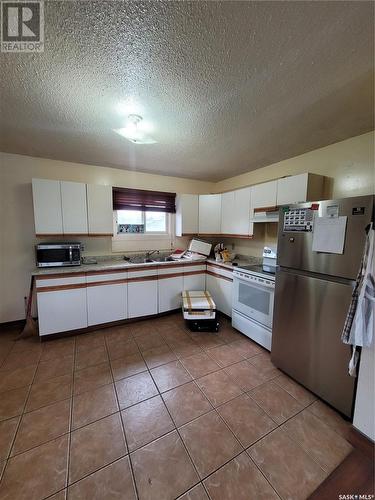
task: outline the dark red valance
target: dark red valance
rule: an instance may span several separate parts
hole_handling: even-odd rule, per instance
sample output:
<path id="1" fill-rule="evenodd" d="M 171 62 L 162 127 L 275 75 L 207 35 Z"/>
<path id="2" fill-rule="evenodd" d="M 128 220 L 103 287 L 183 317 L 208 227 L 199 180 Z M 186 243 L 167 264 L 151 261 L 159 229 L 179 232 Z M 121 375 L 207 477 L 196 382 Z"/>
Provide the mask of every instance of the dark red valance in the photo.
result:
<path id="1" fill-rule="evenodd" d="M 172 213 L 176 213 L 175 202 L 176 194 L 174 193 L 134 189 L 113 187 L 113 210 L 131 210 L 154 211 Z"/>

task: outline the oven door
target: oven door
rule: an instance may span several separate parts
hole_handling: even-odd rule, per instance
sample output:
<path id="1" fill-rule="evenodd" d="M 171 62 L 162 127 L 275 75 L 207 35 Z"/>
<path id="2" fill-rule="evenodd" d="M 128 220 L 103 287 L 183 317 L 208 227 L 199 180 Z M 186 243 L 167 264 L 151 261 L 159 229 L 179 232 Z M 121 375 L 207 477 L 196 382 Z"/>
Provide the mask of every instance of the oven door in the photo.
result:
<path id="1" fill-rule="evenodd" d="M 259 283 L 250 282 L 236 277 L 234 277 L 233 284 L 233 309 L 254 320 L 268 328 L 272 328 L 273 307 L 274 299 L 274 284 L 270 285 Z"/>

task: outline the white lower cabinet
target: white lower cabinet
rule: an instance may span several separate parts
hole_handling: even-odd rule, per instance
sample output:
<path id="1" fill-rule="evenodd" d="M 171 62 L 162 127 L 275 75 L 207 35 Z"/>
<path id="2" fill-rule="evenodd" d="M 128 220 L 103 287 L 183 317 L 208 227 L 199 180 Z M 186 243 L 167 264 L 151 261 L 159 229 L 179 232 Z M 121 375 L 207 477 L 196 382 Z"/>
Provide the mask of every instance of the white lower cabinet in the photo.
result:
<path id="1" fill-rule="evenodd" d="M 158 294 L 159 308 L 158 306 L 159 313 L 168 311 L 176 309 L 181 307 L 182 299 L 181 293 L 183 288 L 183 275 L 181 272 L 181 275 L 168 278 L 161 278 L 159 275 L 158 284 Z"/>
<path id="2" fill-rule="evenodd" d="M 220 277 L 217 275 L 207 274 L 206 279 L 206 290 L 210 292 L 214 301 L 216 305 L 217 310 L 231 317 L 232 313 L 232 282 L 230 278 L 224 276 Z"/>
<path id="3" fill-rule="evenodd" d="M 136 281 L 128 283 L 128 317 L 132 318 L 157 314 L 158 310 L 158 280 L 146 280 L 144 281 Z"/>
<path id="4" fill-rule="evenodd" d="M 220 311 L 228 316 L 232 317 L 232 282 L 226 280 L 221 278 L 217 278 L 219 282 L 220 298 Z"/>
<path id="5" fill-rule="evenodd" d="M 135 266 L 128 269 L 128 318 L 133 318 L 157 314 L 158 310 L 158 283 L 157 268 L 152 266 Z"/>
<path id="6" fill-rule="evenodd" d="M 230 270 L 208 263 L 206 272 L 206 262 L 193 264 L 174 264 L 158 267 L 136 267 L 123 271 L 100 272 L 95 271 L 76 275 L 72 273 L 65 277 L 60 275 L 38 276 L 36 279 L 39 325 L 40 336 L 69 331 L 131 318 L 140 318 L 180 308 L 182 302 L 181 291 L 186 290 L 194 291 L 209 290 L 219 311 L 231 317 L 232 307 L 232 274 Z"/>
<path id="7" fill-rule="evenodd" d="M 39 333 L 41 336 L 55 333 L 68 331 L 87 327 L 87 312 L 86 289 L 84 286 L 83 288 L 66 289 L 55 291 L 45 291 L 37 293 L 39 326 Z"/>
<path id="8" fill-rule="evenodd" d="M 171 264 L 167 263 L 168 264 L 161 265 L 158 270 L 158 312 L 161 313 L 180 308 L 182 303 L 182 296 L 184 273 L 184 266 L 180 263 L 175 263 Z"/>
<path id="9" fill-rule="evenodd" d="M 204 291 L 206 288 L 206 277 L 204 273 L 198 273 L 200 274 L 184 275 L 183 284 L 183 290 L 192 291 Z"/>
<path id="10" fill-rule="evenodd" d="M 88 283 L 87 292 L 87 302 L 88 326 L 126 319 L 127 317 L 127 284 L 123 283 L 114 284 L 100 285 L 96 285 L 90 286 Z"/>
<path id="11" fill-rule="evenodd" d="M 188 264 L 184 266 L 183 290 L 190 291 L 202 291 L 206 290 L 206 264 L 200 264 Z"/>
<path id="12" fill-rule="evenodd" d="M 88 323 L 89 326 L 121 320 L 127 318 L 127 280 L 128 274 L 125 270 L 118 272 L 107 273 L 101 272 L 90 272 L 86 274 L 87 288 L 87 301 Z"/>

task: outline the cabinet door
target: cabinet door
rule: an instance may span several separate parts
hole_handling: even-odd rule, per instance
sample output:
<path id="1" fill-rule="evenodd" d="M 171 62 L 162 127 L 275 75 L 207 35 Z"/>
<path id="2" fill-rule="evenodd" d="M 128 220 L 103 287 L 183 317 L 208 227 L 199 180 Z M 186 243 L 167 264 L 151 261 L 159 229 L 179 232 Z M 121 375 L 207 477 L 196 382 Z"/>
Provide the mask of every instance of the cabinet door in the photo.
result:
<path id="1" fill-rule="evenodd" d="M 251 189 L 250 187 L 241 189 L 235 191 L 234 202 L 232 212 L 232 216 L 234 224 L 233 228 L 234 234 L 243 235 L 249 235 L 253 233 L 253 224 L 250 224 L 250 209 Z"/>
<path id="2" fill-rule="evenodd" d="M 199 195 L 189 194 L 182 194 L 177 196 L 176 201 L 176 235 L 181 236 L 184 234 L 198 234 L 198 219 L 199 199 Z"/>
<path id="3" fill-rule="evenodd" d="M 61 199 L 60 181 L 40 179 L 32 179 L 33 204 L 34 210 L 35 232 L 37 234 L 63 234 Z"/>
<path id="4" fill-rule="evenodd" d="M 137 281 L 128 283 L 128 317 L 131 318 L 140 317 L 150 315 L 157 314 L 158 310 L 158 280 L 148 280 L 146 281 Z"/>
<path id="5" fill-rule="evenodd" d="M 61 181 L 61 196 L 62 204 L 63 230 L 64 234 L 87 234 L 88 232 L 87 210 L 86 191 L 86 184 L 66 181 Z"/>
<path id="6" fill-rule="evenodd" d="M 232 314 L 232 282 L 226 279 L 214 276 L 208 274 L 206 277 L 206 288 L 211 294 L 214 301 L 216 305 L 217 310 L 229 316 L 233 315 Z"/>
<path id="7" fill-rule="evenodd" d="M 41 336 L 55 333 L 68 331 L 87 327 L 87 315 L 86 286 L 79 288 L 69 289 L 54 291 L 44 291 L 37 294 L 38 311 L 39 333 Z"/>
<path id="8" fill-rule="evenodd" d="M 291 176 L 279 179 L 278 178 L 277 185 L 277 205 L 281 205 L 291 203 L 303 202 L 307 200 L 308 174 L 304 173 L 299 175 Z"/>
<path id="9" fill-rule="evenodd" d="M 221 194 L 216 194 L 214 195 L 199 195 L 199 233 L 204 234 L 220 234 L 221 228 Z"/>
<path id="10" fill-rule="evenodd" d="M 206 290 L 206 263 L 189 263 L 184 266 L 183 290 L 190 291 L 202 291 Z"/>
<path id="11" fill-rule="evenodd" d="M 218 282 L 220 298 L 220 311 L 230 317 L 232 316 L 232 282 L 222 278 L 218 278 Z"/>
<path id="12" fill-rule="evenodd" d="M 183 290 L 190 291 L 202 291 L 206 290 L 206 277 L 205 273 L 198 273 L 200 274 L 185 275 L 183 281 Z"/>
<path id="13" fill-rule="evenodd" d="M 256 208 L 271 207 L 276 206 L 277 196 L 277 180 L 252 186 L 251 195 L 251 204 L 252 208 Z"/>
<path id="14" fill-rule="evenodd" d="M 235 191 L 227 192 L 221 195 L 221 234 L 235 234 L 234 228 L 235 220 L 234 214 L 235 200 Z"/>
<path id="15" fill-rule="evenodd" d="M 182 298 L 181 294 L 183 289 L 183 275 L 181 274 L 180 276 L 176 276 L 169 278 L 163 278 L 159 277 L 158 284 L 158 292 L 159 306 L 158 311 L 159 313 L 168 311 L 176 309 L 181 307 L 182 302 Z"/>
<path id="16" fill-rule="evenodd" d="M 211 275 L 207 274 L 206 279 L 206 289 L 211 295 L 215 303 L 216 307 L 218 311 L 221 311 L 222 307 L 221 302 L 221 296 L 219 284 L 219 278 L 216 277 Z"/>
<path id="17" fill-rule="evenodd" d="M 113 235 L 113 215 L 112 192 L 112 187 L 110 186 L 89 184 L 87 186 L 87 200 L 88 222 L 88 228 L 89 234 L 96 234 Z"/>
<path id="18" fill-rule="evenodd" d="M 125 319 L 127 318 L 127 283 L 113 283 L 115 284 L 99 285 L 87 285 L 87 302 L 88 324 L 89 326 L 99 324 Z"/>
<path id="19" fill-rule="evenodd" d="M 221 234 L 234 235 L 247 236 L 253 233 L 253 226 L 250 222 L 250 203 L 251 187 L 241 189 L 225 193 L 222 194 L 221 230 Z"/>

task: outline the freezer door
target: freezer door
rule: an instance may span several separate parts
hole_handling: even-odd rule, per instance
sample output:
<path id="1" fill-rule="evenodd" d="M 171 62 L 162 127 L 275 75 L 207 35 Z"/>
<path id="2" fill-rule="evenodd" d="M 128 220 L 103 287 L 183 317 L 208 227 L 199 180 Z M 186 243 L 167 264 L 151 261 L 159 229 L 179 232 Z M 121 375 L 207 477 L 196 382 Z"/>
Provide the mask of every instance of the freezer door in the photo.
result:
<path id="1" fill-rule="evenodd" d="M 320 207 L 314 212 L 314 217 L 324 217 L 336 209 L 339 216 L 347 216 L 346 236 L 343 254 L 332 254 L 312 251 L 313 232 L 284 232 L 285 207 L 280 209 L 280 218 L 278 240 L 277 262 L 279 266 L 351 279 L 355 279 L 358 272 L 365 242 L 365 228 L 370 223 L 374 202 L 374 196 L 362 196 L 336 200 L 329 200 L 314 202 Z M 298 205 L 290 205 L 290 208 L 310 208 L 313 203 L 303 203 Z"/>
<path id="2" fill-rule="evenodd" d="M 278 270 L 276 278 L 275 307 L 274 313 L 271 358 L 275 365 L 348 417 L 352 417 L 352 408 L 355 379 L 348 375 L 348 365 L 350 357 L 350 347 L 342 343 L 340 337 L 351 298 L 352 287 L 349 283 L 345 284 Z"/>

